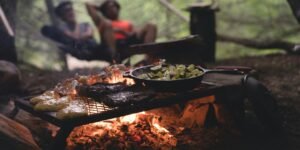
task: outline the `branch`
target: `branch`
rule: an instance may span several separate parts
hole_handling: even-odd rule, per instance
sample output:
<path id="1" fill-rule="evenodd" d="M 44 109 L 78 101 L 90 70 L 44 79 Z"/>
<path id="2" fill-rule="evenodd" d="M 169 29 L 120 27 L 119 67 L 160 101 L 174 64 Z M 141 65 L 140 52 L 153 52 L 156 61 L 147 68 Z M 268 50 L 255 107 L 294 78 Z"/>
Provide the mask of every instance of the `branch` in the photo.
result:
<path id="1" fill-rule="evenodd" d="M 167 8 L 170 12 L 174 12 L 173 13 L 184 21 L 187 22 L 189 21 L 189 18 L 183 15 L 184 14 L 173 5 L 167 1 L 165 0 L 159 0 L 159 1 L 162 5 L 163 6 Z"/>
<path id="2" fill-rule="evenodd" d="M 292 43 L 290 42 L 277 40 L 273 41 L 258 41 L 251 39 L 246 38 L 234 37 L 220 34 L 216 36 L 218 40 L 224 42 L 230 42 L 248 47 L 260 49 L 280 49 L 284 50 L 289 53 L 295 53 L 295 51 L 298 51 L 299 44 Z"/>

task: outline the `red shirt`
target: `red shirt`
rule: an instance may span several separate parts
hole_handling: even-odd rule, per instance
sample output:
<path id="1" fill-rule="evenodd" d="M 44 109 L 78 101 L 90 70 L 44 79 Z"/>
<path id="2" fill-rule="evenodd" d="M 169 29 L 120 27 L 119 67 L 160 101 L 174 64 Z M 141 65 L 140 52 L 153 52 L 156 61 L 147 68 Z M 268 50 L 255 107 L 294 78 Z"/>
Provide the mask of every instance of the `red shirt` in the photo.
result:
<path id="1" fill-rule="evenodd" d="M 133 28 L 132 30 L 132 26 L 131 22 L 123 20 L 115 20 L 117 21 L 112 21 L 112 26 L 115 30 L 116 29 L 126 32 L 132 32 Z M 126 36 L 125 35 L 121 33 L 116 31 L 114 35 L 116 40 L 121 40 L 126 38 Z"/>

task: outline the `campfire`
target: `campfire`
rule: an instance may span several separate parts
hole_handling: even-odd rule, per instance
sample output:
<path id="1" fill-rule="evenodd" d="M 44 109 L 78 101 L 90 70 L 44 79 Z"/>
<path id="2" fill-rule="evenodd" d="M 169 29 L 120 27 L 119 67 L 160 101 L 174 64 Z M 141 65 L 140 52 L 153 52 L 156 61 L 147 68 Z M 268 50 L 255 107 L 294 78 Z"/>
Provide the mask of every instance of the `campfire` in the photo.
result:
<path id="1" fill-rule="evenodd" d="M 165 119 L 161 113 L 156 113 L 152 111 L 146 111 L 103 121 L 85 125 L 75 128 L 67 139 L 67 149 L 73 150 L 74 149 L 148 149 L 170 149 L 175 148 L 179 145 L 191 141 L 187 140 L 178 143 L 177 137 L 182 135 L 183 132 L 188 129 L 183 126 L 191 127 L 194 125 L 191 120 L 187 121 L 187 118 L 192 118 L 193 113 L 180 113 L 179 107 L 171 107 L 172 117 L 164 115 Z M 111 74 L 105 78 L 100 79 L 104 82 L 112 84 L 121 83 L 126 83 L 126 85 L 134 85 L 134 81 L 123 77 L 119 67 L 112 67 L 108 69 Z M 99 82 L 99 76 L 89 76 L 87 79 L 89 85 Z M 77 94 L 76 90 L 72 90 L 71 95 Z M 192 109 L 196 110 L 198 109 L 194 108 Z"/>
<path id="2" fill-rule="evenodd" d="M 51 113 L 35 110 L 31 104 L 35 100 L 40 100 L 39 98 L 31 100 L 29 104 L 26 100 L 18 100 L 16 104 L 36 111 L 32 113 L 41 114 L 49 117 L 43 119 L 60 127 L 60 130 L 54 129 L 52 134 L 55 139 L 54 145 L 71 150 L 80 149 L 166 149 L 183 148 L 187 146 L 193 146 L 199 143 L 198 137 L 203 135 L 198 134 L 206 122 L 209 111 L 213 106 L 213 109 L 222 108 L 215 106 L 214 102 L 215 98 L 207 93 L 206 97 L 198 98 L 196 94 L 206 87 L 206 85 L 200 86 L 192 91 L 187 91 L 180 93 L 157 91 L 155 92 L 145 85 L 135 84 L 134 80 L 124 77 L 123 73 L 128 69 L 122 66 L 112 66 L 105 69 L 105 71 L 96 75 L 82 76 L 75 76 L 74 78 L 68 79 L 58 84 L 52 91 L 48 91 L 43 94 L 46 98 L 52 95 L 54 98 L 51 102 L 59 102 L 62 98 L 69 99 L 69 103 L 74 102 L 70 107 L 78 107 L 79 112 L 70 113 L 55 112 Z M 217 109 L 215 116 L 218 120 L 222 120 L 222 109 Z M 196 99 L 189 98 L 184 101 L 184 95 L 191 93 Z M 111 101 L 123 102 L 113 104 Z M 67 136 L 57 136 L 63 134 Z M 56 115 L 60 113 L 60 116 Z"/>
<path id="3" fill-rule="evenodd" d="M 125 116 L 98 122 L 85 125 L 75 128 L 68 138 L 67 141 L 67 148 L 71 150 L 74 149 L 118 149 L 143 148 L 162 149 L 160 148 L 169 149 L 174 148 L 177 144 L 177 140 L 173 134 L 167 129 L 160 124 L 162 117 L 149 112 L 143 112 L 137 113 Z M 128 78 L 123 77 L 119 67 L 112 67 L 108 69 L 111 74 L 105 78 L 103 78 L 100 82 L 104 82 L 112 84 L 121 83 L 126 83 L 126 85 L 130 86 L 135 84 L 133 80 Z M 89 76 L 86 80 L 87 84 L 91 85 L 99 82 L 99 75 L 95 75 L 93 76 Z M 77 95 L 77 91 L 75 89 L 71 89 L 70 95 L 75 96 Z"/>

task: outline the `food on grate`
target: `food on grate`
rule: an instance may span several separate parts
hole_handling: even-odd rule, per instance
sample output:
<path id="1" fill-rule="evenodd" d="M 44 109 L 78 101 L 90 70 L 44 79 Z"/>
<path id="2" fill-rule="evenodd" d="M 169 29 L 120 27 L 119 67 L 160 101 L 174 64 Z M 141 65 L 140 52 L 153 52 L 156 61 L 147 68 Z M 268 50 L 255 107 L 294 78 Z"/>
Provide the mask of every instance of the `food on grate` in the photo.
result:
<path id="1" fill-rule="evenodd" d="M 181 65 L 165 65 L 159 64 L 161 65 L 157 65 L 151 68 L 150 67 L 150 72 L 148 72 L 138 75 L 138 78 L 142 79 L 153 80 L 175 80 L 191 78 L 197 77 L 202 75 L 204 72 L 192 64 L 188 66 L 180 64 Z"/>
<path id="2" fill-rule="evenodd" d="M 126 84 L 122 83 L 111 84 L 103 83 L 98 83 L 90 86 L 86 85 L 81 85 L 76 87 L 77 92 L 78 90 L 78 95 L 80 96 L 84 96 L 96 99 L 98 99 L 103 96 L 107 94 L 108 94 L 121 91 L 127 87 L 129 87 Z"/>
<path id="3" fill-rule="evenodd" d="M 48 91 L 43 94 L 39 96 L 34 97 L 30 99 L 30 104 L 35 105 L 43 101 L 52 100 L 50 99 L 55 99 L 59 96 L 53 91 Z"/>
<path id="4" fill-rule="evenodd" d="M 58 83 L 54 89 L 55 92 L 59 93 L 59 94 L 64 96 L 68 95 L 73 94 L 74 90 L 77 85 L 79 85 L 79 82 L 77 80 L 73 79 L 68 79 L 60 83 Z"/>
<path id="5" fill-rule="evenodd" d="M 87 115 L 88 114 L 87 109 L 86 109 L 84 100 L 81 98 L 71 98 L 66 96 L 64 97 L 58 98 L 58 95 L 53 91 L 48 91 L 43 94 L 39 96 L 32 98 L 30 101 L 31 104 L 34 105 L 34 109 L 35 111 L 48 112 L 57 112 L 56 117 L 60 119 L 69 119 Z"/>
<path id="6" fill-rule="evenodd" d="M 84 101 L 82 99 L 78 99 L 78 98 L 73 100 L 67 105 L 69 106 L 67 106 L 56 113 L 56 117 L 63 120 L 75 118 L 84 116 L 88 115 L 88 114 Z"/>
<path id="7" fill-rule="evenodd" d="M 147 102 L 144 100 L 149 99 L 153 96 L 153 93 L 149 92 L 138 92 L 126 91 L 122 91 L 124 92 L 120 92 L 112 94 L 107 95 L 103 100 L 102 100 L 105 105 L 112 107 L 122 106 L 127 105 L 136 104 L 140 102 Z"/>
<path id="8" fill-rule="evenodd" d="M 55 99 L 51 99 L 44 101 L 42 101 L 38 103 L 34 106 L 34 110 L 38 111 L 49 112 L 55 112 L 60 110 L 66 107 L 67 106 L 68 106 L 69 101 L 70 101 L 68 97 L 61 97 L 63 98 Z"/>

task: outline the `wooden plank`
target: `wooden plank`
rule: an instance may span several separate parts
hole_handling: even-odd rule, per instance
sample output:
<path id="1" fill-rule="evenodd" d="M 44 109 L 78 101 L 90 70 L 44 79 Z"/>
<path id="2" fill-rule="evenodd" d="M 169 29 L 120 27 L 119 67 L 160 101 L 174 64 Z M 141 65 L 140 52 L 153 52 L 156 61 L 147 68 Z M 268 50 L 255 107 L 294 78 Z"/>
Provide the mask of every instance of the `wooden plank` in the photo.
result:
<path id="1" fill-rule="evenodd" d="M 185 50 L 186 46 L 190 44 L 203 44 L 202 39 L 198 36 L 189 36 L 187 37 L 182 39 L 169 41 L 165 42 L 155 43 L 139 44 L 130 46 L 128 49 L 124 50 L 124 53 L 128 55 L 137 54 L 144 54 L 142 53 L 151 54 L 157 54 L 162 53 L 168 51 L 172 51 L 172 52 L 176 51 Z"/>

